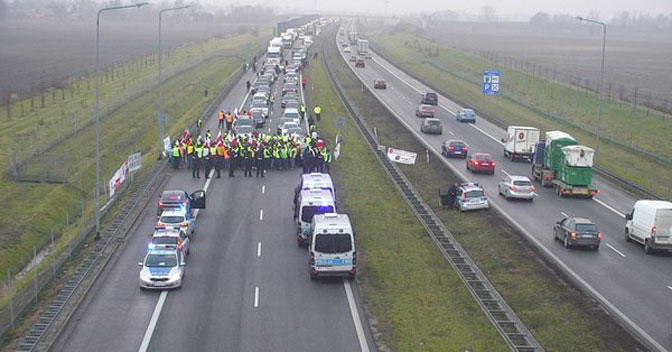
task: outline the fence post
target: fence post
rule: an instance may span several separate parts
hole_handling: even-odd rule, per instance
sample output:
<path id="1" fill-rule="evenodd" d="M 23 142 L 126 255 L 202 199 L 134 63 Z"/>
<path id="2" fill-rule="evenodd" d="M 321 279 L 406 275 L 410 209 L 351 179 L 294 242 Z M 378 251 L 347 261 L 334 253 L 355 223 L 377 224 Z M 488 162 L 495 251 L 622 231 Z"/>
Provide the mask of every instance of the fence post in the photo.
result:
<path id="1" fill-rule="evenodd" d="M 34 255 L 33 259 L 34 265 L 35 278 L 34 276 L 35 292 L 35 301 L 37 304 L 38 300 L 38 267 L 36 257 L 36 248 L 37 247 L 33 246 L 33 251 Z"/>
<path id="2" fill-rule="evenodd" d="M 14 327 L 14 322 L 13 301 L 13 292 L 10 271 L 8 268 L 7 273 L 7 278 L 9 297 L 9 306 L 10 314 L 11 326 Z"/>
<path id="3" fill-rule="evenodd" d="M 52 262 L 52 275 L 54 279 L 56 275 L 56 261 L 55 259 L 57 251 L 56 251 L 54 238 L 53 227 L 51 230 L 51 239 L 52 253 L 54 253 L 54 259 Z"/>
<path id="4" fill-rule="evenodd" d="M 430 162 L 430 156 L 428 148 L 426 151 L 426 163 L 429 164 Z"/>

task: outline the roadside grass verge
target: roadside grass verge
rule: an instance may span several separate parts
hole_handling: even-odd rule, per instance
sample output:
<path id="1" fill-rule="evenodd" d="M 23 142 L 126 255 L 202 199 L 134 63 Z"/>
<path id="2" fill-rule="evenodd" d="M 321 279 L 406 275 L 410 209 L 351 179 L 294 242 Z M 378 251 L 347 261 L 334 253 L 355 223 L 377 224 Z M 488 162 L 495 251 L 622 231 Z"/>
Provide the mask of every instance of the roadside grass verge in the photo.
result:
<path id="1" fill-rule="evenodd" d="M 90 223 L 93 215 L 93 191 L 95 187 L 95 126 L 91 125 L 55 146 L 51 151 L 70 154 L 71 169 L 69 182 L 65 184 L 46 184 L 13 182 L 5 178 L 0 181 L 0 202 L 7 205 L 10 216 L 0 220 L 0 270 L 5 280 L 8 270 L 14 275 L 31 260 L 34 246 L 38 251 L 50 242 L 52 228 L 56 239 L 56 252 L 65 249 L 71 236 L 83 228 L 85 223 Z M 129 154 L 138 151 L 143 152 L 143 169 L 148 169 L 155 163 L 158 152 L 156 129 L 156 89 L 151 89 L 108 115 L 101 123 L 102 139 L 101 179 L 103 188 L 112 174 Z M 231 55 L 213 57 L 184 72 L 164 81 L 164 110 L 169 117 L 166 133 L 176 135 L 196 118 L 203 107 L 213 99 L 218 91 L 225 86 L 231 76 L 242 64 L 241 59 Z M 251 53 L 258 51 L 266 42 L 263 36 L 254 37 L 244 35 L 239 37 L 232 37 L 227 45 L 232 52 L 244 54 L 246 42 L 250 43 Z M 14 292 L 30 283 L 29 278 L 14 281 Z M 6 285 L 1 286 L 0 306 L 7 302 Z M 206 97 L 202 88 L 207 86 L 210 91 Z M 70 226 L 65 225 L 68 217 Z M 100 197 L 105 200 L 104 193 Z"/>
<path id="2" fill-rule="evenodd" d="M 556 270 L 517 232 L 493 211 L 484 211 L 461 213 L 438 206 L 438 187 L 445 187 L 460 180 L 449 169 L 432 155 L 429 165 L 424 160 L 424 146 L 367 90 L 362 91 L 360 82 L 335 53 L 332 60 L 336 73 L 344 88 L 350 102 L 354 104 L 370 125 L 376 127 L 381 144 L 416 152 L 421 156 L 414 166 L 400 165 L 405 174 L 428 204 L 436 213 L 524 323 L 547 351 L 622 351 L 645 350 L 642 346 L 606 314 L 600 306 L 573 286 L 560 272 Z"/>
<path id="3" fill-rule="evenodd" d="M 596 94 L 574 87 L 570 87 L 551 80 L 539 78 L 452 48 L 446 45 L 429 40 L 419 35 L 405 32 L 392 33 L 385 32 L 370 36 L 372 44 L 395 64 L 425 80 L 444 91 L 458 103 L 474 108 L 483 116 L 503 125 L 524 125 L 535 126 L 544 131 L 559 129 L 571 134 L 582 144 L 594 147 L 596 123 Z M 672 151 L 672 116 L 657 112 L 634 109 L 633 104 L 604 99 L 601 127 L 600 155 L 596 164 L 604 169 L 667 198 L 672 197 L 672 178 L 668 177 L 672 167 L 669 162 Z M 483 98 L 481 82 L 483 69 L 500 69 L 502 73 L 502 88 L 504 96 Z M 667 164 L 650 159 L 619 145 L 609 142 L 607 138 L 642 150 L 668 160 Z M 426 58 L 420 48 L 440 49 L 440 57 Z M 546 114 L 551 114 L 562 118 L 552 118 Z M 529 106 L 520 105 L 516 100 Z"/>
<path id="4" fill-rule="evenodd" d="M 401 196 L 364 140 L 356 126 L 347 113 L 333 89 L 321 60 L 312 60 L 306 74 L 314 89 L 307 92 L 310 101 L 319 103 L 323 107 L 322 121 L 318 123 L 319 132 L 331 148 L 338 130 L 334 122 L 335 117 L 342 116 L 348 120 L 341 132 L 344 140 L 341 157 L 333 163 L 332 174 L 338 189 L 339 211 L 349 214 L 357 231 L 358 275 L 365 305 L 370 316 L 377 341 L 393 351 L 506 351 L 508 348 L 429 237 L 424 229 Z M 320 45 L 333 38 L 326 33 L 319 37 L 312 50 L 321 54 Z"/>

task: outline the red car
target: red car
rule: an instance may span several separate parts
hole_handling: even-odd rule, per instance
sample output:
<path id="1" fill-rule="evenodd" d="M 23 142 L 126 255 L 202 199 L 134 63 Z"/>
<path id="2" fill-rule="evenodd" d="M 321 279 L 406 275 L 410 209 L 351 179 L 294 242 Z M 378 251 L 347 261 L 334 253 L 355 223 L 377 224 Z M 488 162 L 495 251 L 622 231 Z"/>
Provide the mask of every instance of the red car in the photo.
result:
<path id="1" fill-rule="evenodd" d="M 483 172 L 491 174 L 494 174 L 495 170 L 496 162 L 492 158 L 490 154 L 484 153 L 474 153 L 467 159 L 466 164 L 467 169 L 473 172 Z"/>

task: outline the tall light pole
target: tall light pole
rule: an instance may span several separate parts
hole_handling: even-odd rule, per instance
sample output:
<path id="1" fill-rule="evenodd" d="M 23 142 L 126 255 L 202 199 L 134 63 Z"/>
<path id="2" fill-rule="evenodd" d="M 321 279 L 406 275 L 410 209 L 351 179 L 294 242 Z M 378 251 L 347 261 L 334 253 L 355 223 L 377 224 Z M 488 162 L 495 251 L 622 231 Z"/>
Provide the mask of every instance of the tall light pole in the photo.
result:
<path id="1" fill-rule="evenodd" d="M 101 83 L 100 68 L 100 55 L 99 44 L 100 40 L 99 36 L 100 32 L 100 17 L 103 12 L 107 11 L 130 8 L 139 8 L 149 3 L 145 2 L 132 5 L 122 6 L 108 7 L 100 9 L 97 14 L 96 27 L 96 59 L 95 72 L 96 100 L 96 181 L 95 204 L 95 222 L 96 238 L 100 238 L 100 165 L 101 153 L 100 149 L 101 141 L 100 132 L 101 128 L 100 123 L 101 116 L 100 97 L 100 87 Z"/>
<path id="2" fill-rule="evenodd" d="M 599 21 L 591 19 L 580 17 L 576 17 L 579 21 L 591 23 L 601 25 L 603 28 L 602 58 L 601 65 L 601 71 L 599 87 L 598 95 L 597 114 L 597 127 L 596 131 L 595 152 L 595 159 L 597 160 L 599 153 L 599 141 L 600 135 L 601 117 L 603 86 L 605 67 L 605 57 L 606 41 L 607 27 L 606 23 Z"/>
<path id="3" fill-rule="evenodd" d="M 166 122 L 163 113 L 162 81 L 162 17 L 163 13 L 170 11 L 186 9 L 192 6 L 187 4 L 186 6 L 170 8 L 163 9 L 159 11 L 159 22 L 158 53 L 158 112 L 157 116 L 158 132 L 159 160 L 162 156 L 163 144 L 162 139 L 165 132 L 165 126 Z"/>

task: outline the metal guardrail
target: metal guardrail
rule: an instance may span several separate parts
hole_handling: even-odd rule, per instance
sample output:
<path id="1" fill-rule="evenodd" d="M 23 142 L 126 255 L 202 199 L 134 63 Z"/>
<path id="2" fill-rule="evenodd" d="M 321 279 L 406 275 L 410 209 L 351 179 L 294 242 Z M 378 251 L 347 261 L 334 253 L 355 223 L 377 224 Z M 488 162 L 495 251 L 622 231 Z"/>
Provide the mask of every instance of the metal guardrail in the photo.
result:
<path id="1" fill-rule="evenodd" d="M 593 168 L 595 172 L 620 188 L 638 197 L 661 200 L 665 198 L 652 191 L 644 188 L 624 178 L 602 168 L 596 166 Z M 434 85 L 415 74 L 402 68 L 388 57 L 383 51 L 370 44 L 370 49 L 379 56 L 395 67 L 422 84 L 447 97 L 451 100 L 463 106 L 468 105 L 448 92 Z M 505 129 L 509 126 L 504 121 L 488 114 L 480 115 L 488 119 L 487 120 L 501 128 Z M 604 140 L 608 143 L 614 143 L 609 140 Z"/>
<path id="2" fill-rule="evenodd" d="M 512 350 L 522 352 L 543 351 L 543 348 L 524 325 L 512 309 L 505 301 L 434 212 L 424 201 L 417 191 L 397 166 L 388 159 L 385 151 L 377 149 L 379 145 L 374 135 L 348 100 L 327 59 L 327 48 L 323 47 L 322 59 L 339 98 L 348 111 L 370 147 L 395 185 L 440 251 L 449 263 L 500 335 Z M 333 48 L 334 42 L 326 46 Z"/>

